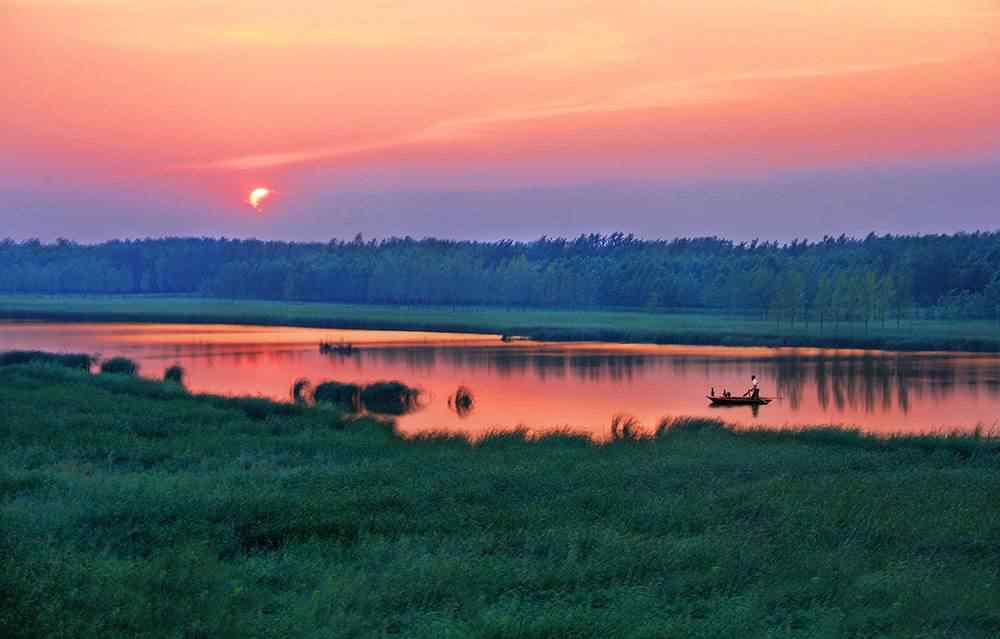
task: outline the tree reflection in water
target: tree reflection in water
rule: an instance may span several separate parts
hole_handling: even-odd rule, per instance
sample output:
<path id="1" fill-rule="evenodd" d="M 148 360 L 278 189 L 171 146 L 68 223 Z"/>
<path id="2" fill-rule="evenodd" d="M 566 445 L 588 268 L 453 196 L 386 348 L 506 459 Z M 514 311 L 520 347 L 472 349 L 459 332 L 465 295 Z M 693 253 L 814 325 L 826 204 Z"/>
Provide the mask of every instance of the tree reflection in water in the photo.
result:
<path id="1" fill-rule="evenodd" d="M 763 395 L 781 398 L 756 412 L 746 407 L 725 411 L 724 418 L 743 425 L 843 423 L 884 432 L 930 428 L 995 427 L 1000 408 L 1000 355 L 902 353 L 812 349 L 784 349 L 509 342 L 465 335 L 458 342 L 416 332 L 398 335 L 343 331 L 335 334 L 288 328 L 129 325 L 127 332 L 116 326 L 31 325 L 17 324 L 0 333 L 13 346 L 128 357 L 140 363 L 143 373 L 158 378 L 167 367 L 179 362 L 186 370 L 186 383 L 193 392 L 267 396 L 288 401 L 295 379 L 338 380 L 361 387 L 392 378 L 424 388 L 423 400 L 392 404 L 402 428 L 411 431 L 455 428 L 459 432 L 480 432 L 522 424 L 532 427 L 606 429 L 611 417 L 625 410 L 647 425 L 666 415 L 712 415 L 704 396 L 711 386 L 742 394 L 754 373 L 761 379 Z M 315 346 L 321 339 L 361 344 L 360 351 L 353 357 L 319 357 Z M 302 403 L 312 401 L 311 389 L 302 385 L 291 395 Z M 467 388 L 471 402 L 454 402 L 459 385 Z"/>
<path id="2" fill-rule="evenodd" d="M 665 371 L 682 378 L 691 375 L 712 379 L 722 375 L 748 377 L 752 371 L 773 383 L 775 392 L 794 412 L 811 392 L 821 409 L 856 410 L 867 414 L 896 408 L 906 414 L 914 398 L 938 401 L 950 397 L 959 387 L 994 398 L 1000 397 L 1000 362 L 997 358 L 963 355 L 844 351 L 798 351 L 790 349 L 753 357 L 740 356 L 740 349 L 733 349 L 733 356 L 722 354 L 616 352 L 607 348 L 588 351 L 584 348 L 539 345 L 534 347 L 512 348 L 411 347 L 403 348 L 366 349 L 362 357 L 389 363 L 401 363 L 422 374 L 431 374 L 437 364 L 479 372 L 486 371 L 504 378 L 530 375 L 536 382 L 571 377 L 580 381 L 627 383 L 639 377 Z"/>

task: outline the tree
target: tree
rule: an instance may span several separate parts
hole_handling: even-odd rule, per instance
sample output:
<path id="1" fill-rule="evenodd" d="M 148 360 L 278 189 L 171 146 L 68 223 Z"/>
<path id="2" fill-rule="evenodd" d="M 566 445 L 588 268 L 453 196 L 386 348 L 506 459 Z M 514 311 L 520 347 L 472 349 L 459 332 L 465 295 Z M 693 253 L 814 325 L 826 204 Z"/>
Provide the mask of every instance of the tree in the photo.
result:
<path id="1" fill-rule="evenodd" d="M 816 311 L 821 330 L 822 332 L 824 321 L 829 313 L 830 313 L 834 304 L 833 293 L 833 287 L 828 276 L 823 274 L 819 281 L 814 299 L 813 306 Z"/>
<path id="2" fill-rule="evenodd" d="M 874 272 L 870 270 L 858 277 L 858 296 L 859 306 L 862 310 L 864 316 L 865 330 L 868 331 L 870 321 L 876 318 L 878 303 L 878 279 Z"/>
<path id="3" fill-rule="evenodd" d="M 544 237 L 532 242 L 479 242 L 405 238 L 336 240 L 309 243 L 201 238 L 118 240 L 89 246 L 66 241 L 0 241 L 0 293 L 160 293 L 357 303 L 429 304 L 516 304 L 538 306 L 680 309 L 693 308 L 747 311 L 793 323 L 816 316 L 822 324 L 852 319 L 883 322 L 894 313 L 898 325 L 915 304 L 964 316 L 997 317 L 997 278 L 1000 273 L 1000 233 L 917 236 L 869 236 L 860 241 L 843 236 L 816 242 L 733 242 L 715 237 L 644 241 L 621 233 L 610 235 L 589 234 L 570 239 Z"/>
<path id="4" fill-rule="evenodd" d="M 837 274 L 833 290 L 833 316 L 836 324 L 842 319 L 850 319 L 850 310 L 854 304 L 852 278 L 842 271 Z"/>
<path id="5" fill-rule="evenodd" d="M 896 316 L 897 328 L 900 328 L 902 319 L 906 311 L 912 303 L 912 285 L 913 287 L 912 272 L 905 266 L 903 266 L 892 275 L 894 283 L 893 290 L 894 296 L 892 303 Z"/>
<path id="6" fill-rule="evenodd" d="M 880 279 L 878 285 L 877 306 L 879 318 L 884 329 L 889 310 L 892 306 L 893 302 L 897 295 L 895 287 L 895 283 L 891 275 L 887 274 Z"/>
<path id="7" fill-rule="evenodd" d="M 984 296 L 988 311 L 992 311 L 996 322 L 1000 327 L 1000 273 L 995 273 L 991 281 L 987 286 L 984 292 Z"/>
<path id="8" fill-rule="evenodd" d="M 774 295 L 774 288 L 773 283 L 774 277 L 770 270 L 763 266 L 759 266 L 753 271 L 750 282 L 750 293 L 753 305 L 760 309 L 762 315 L 766 314 Z"/>

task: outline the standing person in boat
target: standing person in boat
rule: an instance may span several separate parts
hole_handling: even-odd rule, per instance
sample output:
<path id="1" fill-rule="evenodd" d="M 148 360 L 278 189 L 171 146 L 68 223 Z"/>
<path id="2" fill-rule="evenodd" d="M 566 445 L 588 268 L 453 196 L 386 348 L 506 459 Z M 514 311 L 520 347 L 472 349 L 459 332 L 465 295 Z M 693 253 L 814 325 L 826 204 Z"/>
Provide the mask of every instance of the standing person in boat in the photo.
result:
<path id="1" fill-rule="evenodd" d="M 752 386 L 744 393 L 744 397 L 749 397 L 753 399 L 759 399 L 759 382 L 755 375 L 752 375 L 751 378 Z"/>

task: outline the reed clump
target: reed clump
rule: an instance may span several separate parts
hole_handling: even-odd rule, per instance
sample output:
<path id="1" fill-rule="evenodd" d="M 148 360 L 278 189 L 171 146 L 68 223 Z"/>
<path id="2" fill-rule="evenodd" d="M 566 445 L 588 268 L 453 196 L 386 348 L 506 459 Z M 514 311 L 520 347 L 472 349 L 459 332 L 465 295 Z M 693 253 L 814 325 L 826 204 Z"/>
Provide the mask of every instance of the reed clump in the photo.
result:
<path id="1" fill-rule="evenodd" d="M 615 442 L 636 442 L 645 438 L 640 421 L 633 416 L 624 414 L 613 416 L 610 429 L 611 433 L 611 440 Z"/>

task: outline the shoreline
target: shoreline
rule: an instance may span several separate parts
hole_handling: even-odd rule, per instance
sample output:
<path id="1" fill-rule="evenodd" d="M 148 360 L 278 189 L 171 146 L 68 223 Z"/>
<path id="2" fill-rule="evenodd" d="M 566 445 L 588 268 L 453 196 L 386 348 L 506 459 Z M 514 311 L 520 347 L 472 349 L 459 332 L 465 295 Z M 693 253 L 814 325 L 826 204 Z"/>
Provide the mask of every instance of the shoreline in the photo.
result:
<path id="1" fill-rule="evenodd" d="M 223 324 L 335 329 L 458 332 L 474 335 L 517 335 L 543 342 L 602 342 L 614 344 L 668 344 L 695 346 L 828 348 L 916 352 L 1000 353 L 1000 327 L 988 321 L 907 320 L 904 326 L 870 326 L 866 329 L 859 323 L 840 325 L 820 331 L 816 323 L 778 326 L 772 321 L 706 313 L 658 313 L 637 310 L 567 309 L 517 309 L 478 307 L 394 306 L 309 302 L 286 302 L 169 296 L 60 296 L 0 295 L 0 319 L 17 321 Z"/>
<path id="2" fill-rule="evenodd" d="M 102 372 L 94 363 L 89 369 L 81 370 L 72 360 L 87 355 L 34 351 L 40 357 L 34 360 L 7 364 L 0 362 L 0 379 L 21 373 L 58 384 L 85 384 L 117 394 L 156 401 L 183 400 L 203 405 L 220 406 L 245 413 L 248 418 L 260 420 L 266 416 L 332 418 L 342 427 L 363 422 L 385 429 L 397 443 L 460 442 L 472 449 L 497 439 L 517 441 L 528 446 L 563 439 L 599 448 L 623 443 L 654 444 L 673 434 L 709 432 L 760 444 L 796 442 L 802 444 L 883 450 L 915 448 L 927 451 L 940 448 L 961 452 L 973 448 L 993 454 L 1000 453 L 1000 430 L 979 424 L 967 430 L 959 428 L 917 431 L 872 432 L 850 423 L 799 423 L 743 425 L 720 416 L 677 415 L 661 418 L 658 423 L 644 424 L 630 419 L 630 429 L 616 429 L 616 418 L 609 424 L 604 437 L 600 432 L 566 426 L 536 429 L 522 425 L 499 426 L 477 435 L 447 429 L 408 433 L 398 429 L 395 415 L 369 412 L 353 412 L 335 404 L 282 400 L 256 395 L 196 391 L 160 378 L 133 373 L 122 374 Z M 18 351 L 0 351 L 1 355 Z"/>

